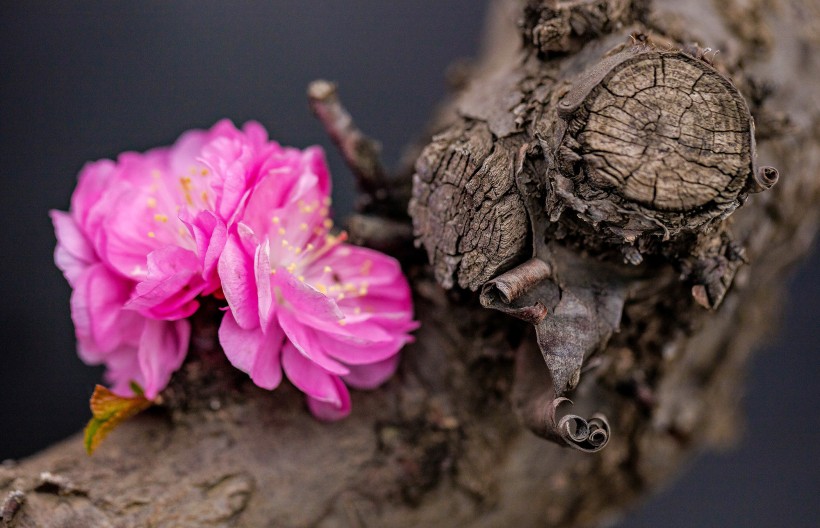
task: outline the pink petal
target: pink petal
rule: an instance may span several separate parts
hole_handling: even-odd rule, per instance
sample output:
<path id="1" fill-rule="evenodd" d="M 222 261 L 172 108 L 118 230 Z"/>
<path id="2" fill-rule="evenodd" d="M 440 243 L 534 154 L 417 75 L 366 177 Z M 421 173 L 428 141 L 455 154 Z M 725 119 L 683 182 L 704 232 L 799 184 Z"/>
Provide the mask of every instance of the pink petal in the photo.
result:
<path id="1" fill-rule="evenodd" d="M 141 387 L 145 387 L 145 379 L 140 369 L 138 353 L 138 347 L 133 345 L 124 345 L 110 352 L 106 360 L 106 370 L 104 377 L 107 383 L 111 385 L 111 389 L 114 393 L 124 397 L 130 397 L 134 395 L 131 385 L 132 382 L 136 382 Z"/>
<path id="2" fill-rule="evenodd" d="M 73 287 L 79 274 L 91 264 L 98 260 L 91 246 L 72 217 L 68 214 L 60 211 L 52 210 L 50 214 L 58 241 L 54 255 L 56 265 L 63 273 L 69 283 Z"/>
<path id="3" fill-rule="evenodd" d="M 199 160 L 209 167 L 214 177 L 212 185 L 217 197 L 216 210 L 217 215 L 227 222 L 233 218 L 247 192 L 256 181 L 260 162 L 259 153 L 264 147 L 264 142 L 260 141 L 267 134 L 261 134 L 259 128 L 252 125 L 248 126 L 249 134 L 240 133 L 230 122 L 223 121 L 213 128 L 211 141 L 202 148 Z"/>
<path id="4" fill-rule="evenodd" d="M 333 380 L 341 402 L 338 404 L 326 402 L 307 395 L 307 403 L 311 412 L 316 418 L 326 421 L 336 421 L 344 418 L 350 414 L 351 406 L 350 395 L 344 383 L 338 378 L 334 377 Z"/>
<path id="5" fill-rule="evenodd" d="M 115 177 L 117 171 L 116 164 L 110 160 L 102 160 L 97 162 L 87 163 L 81 170 L 77 187 L 71 197 L 71 210 L 78 224 L 88 233 L 91 211 L 100 201 L 108 186 Z"/>
<path id="6" fill-rule="evenodd" d="M 274 389 L 280 384 L 282 379 L 281 350 L 284 338 L 284 334 L 280 327 L 275 324 L 271 324 L 268 328 L 265 337 L 266 338 L 264 350 L 257 354 L 250 373 L 252 381 L 258 386 L 270 390 Z"/>
<path id="7" fill-rule="evenodd" d="M 392 298 L 404 298 L 409 296 L 410 291 L 400 266 L 397 260 L 374 250 L 345 243 L 337 245 L 326 255 L 321 264 L 330 266 L 343 282 L 366 282 L 370 286 L 377 287 L 390 285 L 391 289 L 386 289 L 380 293 Z"/>
<path id="8" fill-rule="evenodd" d="M 252 329 L 259 325 L 258 303 L 253 258 L 247 251 L 239 235 L 235 232 L 228 236 L 224 249 L 219 259 L 218 270 L 224 294 L 239 326 L 246 329 Z"/>
<path id="9" fill-rule="evenodd" d="M 152 223 L 153 212 L 144 205 L 146 198 L 144 191 L 126 184 L 121 184 L 107 193 L 98 205 L 101 225 L 89 232 L 100 259 L 126 277 L 139 278 L 144 273 L 147 254 L 162 246 L 164 242 L 156 236 L 166 234 L 162 231 L 154 232 Z M 148 234 L 154 233 L 154 239 Z"/>
<path id="10" fill-rule="evenodd" d="M 303 314 L 311 318 L 335 323 L 342 318 L 343 314 L 334 300 L 318 291 L 307 284 L 299 280 L 285 269 L 280 267 L 272 278 L 272 285 L 277 288 L 282 298 L 299 320 Z"/>
<path id="11" fill-rule="evenodd" d="M 205 286 L 200 274 L 198 258 L 190 251 L 176 246 L 165 246 L 149 254 L 147 260 L 148 273 L 146 279 L 137 284 L 133 295 L 125 308 L 137 310 L 144 315 L 155 319 L 174 320 L 185 318 L 193 314 L 200 305 L 195 299 Z"/>
<path id="12" fill-rule="evenodd" d="M 393 356 L 410 340 L 409 336 L 400 334 L 388 341 L 376 343 L 355 343 L 348 340 L 338 339 L 328 334 L 319 334 L 319 340 L 324 351 L 331 357 L 349 366 L 378 362 Z"/>
<path id="13" fill-rule="evenodd" d="M 219 341 L 227 358 L 234 367 L 246 373 L 250 373 L 253 364 L 264 339 L 264 335 L 261 328 L 246 330 L 239 326 L 234 317 L 233 311 L 229 309 L 224 315 L 218 331 Z"/>
<path id="14" fill-rule="evenodd" d="M 393 376 L 400 362 L 400 354 L 396 354 L 381 361 L 364 365 L 356 365 L 350 367 L 350 373 L 342 378 L 349 385 L 358 389 L 367 390 L 372 390 L 379 386 Z"/>
<path id="15" fill-rule="evenodd" d="M 227 240 L 227 227 L 223 221 L 210 211 L 202 211 L 192 218 L 188 216 L 180 216 L 194 239 L 196 246 L 196 253 L 200 260 L 200 267 L 202 271 L 202 276 L 209 282 L 208 291 L 214 291 L 218 286 L 218 276 L 216 276 L 216 267 Z"/>
<path id="16" fill-rule="evenodd" d="M 305 359 L 314 363 L 322 369 L 334 374 L 341 375 L 347 374 L 348 370 L 345 366 L 331 358 L 326 354 L 316 333 L 310 328 L 302 324 L 291 314 L 289 310 L 278 310 L 277 313 L 278 320 L 281 327 L 293 347 L 298 350 Z"/>
<path id="17" fill-rule="evenodd" d="M 136 313 L 123 312 L 123 306 L 129 296 L 132 283 L 108 271 L 103 264 L 98 263 L 91 266 L 77 277 L 76 285 L 71 297 L 71 311 L 78 339 L 92 342 L 96 348 L 105 353 L 119 346 L 129 325 L 136 324 L 140 318 Z"/>
<path id="18" fill-rule="evenodd" d="M 249 374 L 256 385 L 269 390 L 276 388 L 281 381 L 282 375 L 280 356 L 283 338 L 282 330 L 275 326 L 266 334 L 259 328 L 248 330 L 241 328 L 236 322 L 231 311 L 227 311 L 224 316 L 219 331 L 220 343 L 227 357 L 233 366 L 244 372 Z"/>
<path id="19" fill-rule="evenodd" d="M 264 244 L 257 246 L 254 259 L 255 278 L 257 286 L 258 309 L 260 325 L 265 328 L 269 325 L 273 314 L 273 303 L 271 285 L 271 266 L 269 257 L 270 245 L 267 239 Z"/>
<path id="20" fill-rule="evenodd" d="M 187 352 L 190 338 L 190 324 L 185 320 L 172 322 L 158 321 L 147 319 L 145 324 L 139 344 L 138 356 L 140 370 L 144 378 L 143 388 L 148 399 L 153 399 L 168 383 L 172 373 L 181 366 Z"/>
<path id="21" fill-rule="evenodd" d="M 339 408 L 343 407 L 343 398 L 338 381 L 338 377 L 329 373 L 308 359 L 295 348 L 292 343 L 288 342 L 282 348 L 282 365 L 285 373 L 290 381 L 303 392 L 313 398 Z"/>

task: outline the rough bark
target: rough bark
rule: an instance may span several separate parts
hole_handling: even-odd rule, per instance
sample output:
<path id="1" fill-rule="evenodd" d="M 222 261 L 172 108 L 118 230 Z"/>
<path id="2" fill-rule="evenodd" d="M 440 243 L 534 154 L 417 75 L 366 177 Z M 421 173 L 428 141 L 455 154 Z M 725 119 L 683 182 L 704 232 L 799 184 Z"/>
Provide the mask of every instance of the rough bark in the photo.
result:
<path id="1" fill-rule="evenodd" d="M 434 133 L 416 167 L 422 184 L 416 187 L 415 201 L 430 204 L 423 193 L 449 193 L 444 207 L 425 217 L 415 205 L 416 229 L 432 250 L 432 268 L 413 250 L 406 219 L 385 204 L 409 198 L 408 176 L 382 194 L 367 187 L 384 179 L 379 170 L 365 174 L 365 190 L 372 194 L 358 220 L 360 240 L 373 240 L 401 256 L 413 283 L 421 326 L 415 344 L 406 349 L 399 375 L 378 391 L 353 394 L 353 415 L 340 423 L 320 424 L 309 416 L 295 390 L 284 387 L 268 394 L 228 369 L 215 347 L 215 317 L 201 313 L 189 360 L 163 395 L 164 406 L 141 415 L 114 432 L 93 457 L 87 457 L 77 436 L 27 460 L 0 468 L 1 521 L 8 526 L 591 526 L 613 516 L 672 474 L 688 454 L 733 436 L 745 362 L 752 347 L 768 327 L 787 267 L 809 247 L 818 226 L 820 151 L 820 10 L 813 1 L 663 0 L 646 9 L 642 2 L 521 2 L 512 0 L 495 5 L 484 60 L 465 73 L 458 90 L 435 120 Z M 598 162 L 614 141 L 646 141 L 628 132 L 647 120 L 640 109 L 629 113 L 630 129 L 613 139 L 585 133 L 593 119 L 606 127 L 624 116 L 602 113 L 597 102 L 612 92 L 586 92 L 559 116 L 560 103 L 615 46 L 631 49 L 631 34 L 641 35 L 641 51 L 626 73 L 643 83 L 638 64 L 651 63 L 653 88 L 667 86 L 655 78 L 656 64 L 670 60 L 732 80 L 754 118 L 759 161 L 778 167 L 782 178 L 770 191 L 745 197 L 772 176 L 752 170 L 754 144 L 746 141 L 742 108 L 731 116 L 694 115 L 685 126 L 707 123 L 715 131 L 725 117 L 727 136 L 709 143 L 711 151 L 738 147 L 714 162 L 688 156 L 683 139 L 670 146 L 689 163 L 714 166 L 710 183 L 687 194 L 661 186 L 657 171 L 634 177 L 630 159 Z M 594 322 L 594 341 L 583 345 L 581 376 L 562 380 L 582 416 L 604 412 L 612 435 L 606 448 L 592 455 L 548 443 L 527 431 L 543 425 L 543 411 L 556 395 L 538 349 L 555 350 L 568 326 Z M 482 307 L 476 290 L 494 279 L 481 301 L 524 318 L 523 322 Z M 599 310 L 614 296 L 621 320 L 612 322 Z M 677 49 L 694 42 L 722 51 L 715 59 L 702 48 Z M 431 169 L 446 153 L 446 181 Z M 525 175 L 550 174 L 544 189 Z M 666 182 L 686 182 L 686 171 L 674 171 Z M 523 263 L 528 278 L 505 275 Z M 393 214 L 386 232 L 377 228 L 384 214 Z M 615 288 L 589 293 L 596 280 Z M 547 221 L 532 220 L 539 203 Z M 578 158 L 590 169 L 575 173 Z M 739 102 L 729 90 L 721 100 Z M 625 210 L 623 199 L 638 204 Z"/>

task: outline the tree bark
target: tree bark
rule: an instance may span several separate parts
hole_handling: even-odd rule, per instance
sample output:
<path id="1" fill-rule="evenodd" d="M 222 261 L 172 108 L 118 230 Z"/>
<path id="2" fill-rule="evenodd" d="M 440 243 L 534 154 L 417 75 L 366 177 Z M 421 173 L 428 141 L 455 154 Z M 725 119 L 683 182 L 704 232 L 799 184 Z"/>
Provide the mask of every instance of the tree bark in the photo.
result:
<path id="1" fill-rule="evenodd" d="M 511 0 L 493 4 L 482 60 L 460 74 L 454 95 L 434 118 L 429 139 L 419 146 L 411 209 L 417 233 L 433 263 L 414 247 L 405 208 L 410 198 L 411 169 L 394 180 L 358 158 L 349 123 L 337 126 L 335 139 L 359 175 L 367 198 L 351 225 L 352 237 L 399 255 L 413 284 L 421 327 L 414 344 L 405 349 L 399 375 L 377 391 L 353 394 L 353 414 L 341 423 L 320 424 L 305 411 L 299 392 L 289 387 L 263 392 L 230 368 L 216 348 L 216 318 L 212 310 L 197 315 L 190 358 L 162 396 L 163 404 L 120 426 L 90 458 L 77 435 L 23 462 L 0 467 L 0 499 L 3 526 L 323 526 L 594 526 L 614 516 L 670 476 L 691 453 L 731 439 L 736 429 L 737 405 L 749 352 L 770 325 L 788 267 L 809 248 L 817 229 L 820 192 L 820 9 L 813 0 L 660 0 L 649 6 L 638 0 L 535 2 Z M 740 110 L 690 136 L 710 135 L 717 160 L 695 157 L 686 163 L 718 167 L 692 192 L 666 192 L 660 177 L 647 186 L 625 177 L 651 166 L 642 153 L 629 154 L 645 164 L 605 154 L 627 152 L 630 130 L 611 134 L 617 114 L 600 115 L 600 97 L 621 97 L 612 87 L 614 73 L 623 72 L 636 87 L 652 72 L 657 89 L 656 65 L 665 63 L 715 80 L 715 88 L 690 86 L 691 101 L 731 84 L 743 99 L 726 90 L 723 100 Z M 533 435 L 564 441 L 544 410 L 567 390 L 581 416 L 604 413 L 610 428 L 607 446 L 593 455 L 569 449 Z M 760 164 L 776 166 L 783 177 L 770 191 L 750 195 L 769 185 L 772 172 L 756 171 L 755 147 Z M 671 176 L 682 186 L 694 167 Z M 330 111 L 322 118 L 328 126 L 343 113 Z M 755 124 L 747 126 L 740 101 L 747 106 Z M 652 121 L 639 111 L 631 112 L 632 122 Z M 606 135 L 589 133 L 592 122 L 605 127 Z M 690 126 L 706 123 L 710 117 L 698 113 Z M 618 318 L 600 310 L 615 303 Z M 448 189 L 450 202 L 431 199 Z M 483 307 L 481 303 L 519 317 L 522 321 Z M 581 320 L 587 330 L 566 333 Z"/>

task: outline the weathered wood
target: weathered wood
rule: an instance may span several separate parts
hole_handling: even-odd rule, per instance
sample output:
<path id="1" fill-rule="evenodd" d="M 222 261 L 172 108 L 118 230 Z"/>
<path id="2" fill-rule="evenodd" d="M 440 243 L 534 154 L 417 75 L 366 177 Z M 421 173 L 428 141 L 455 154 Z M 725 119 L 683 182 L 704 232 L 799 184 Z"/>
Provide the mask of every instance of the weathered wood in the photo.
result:
<path id="1" fill-rule="evenodd" d="M 736 406 L 748 352 L 768 326 L 786 267 L 807 250 L 817 229 L 820 197 L 820 91 L 808 80 L 820 77 L 819 11 L 814 1 L 773 2 L 779 9 L 763 10 L 758 3 L 663 0 L 650 12 L 635 14 L 637 29 L 658 39 L 721 47 L 714 68 L 733 79 L 756 121 L 760 162 L 777 166 L 783 177 L 769 192 L 754 195 L 709 237 L 685 236 L 672 246 L 686 250 L 680 260 L 653 243 L 627 242 L 637 253 L 624 251 L 624 236 L 605 236 L 592 225 L 564 209 L 559 220 L 544 232 L 562 248 L 549 264 L 551 278 L 567 289 L 572 267 L 632 269 L 643 277 L 625 300 L 620 332 L 612 334 L 606 347 L 587 359 L 572 401 L 583 417 L 604 411 L 613 430 L 608 447 L 594 455 L 561 449 L 529 433 L 517 419 L 548 387 L 531 325 L 481 307 L 476 295 L 456 288 L 443 292 L 426 266 L 409 266 L 422 326 L 415 344 L 406 350 L 399 375 L 378 392 L 353 394 L 353 416 L 332 426 L 315 422 L 301 407 L 301 397 L 285 386 L 270 394 L 231 374 L 213 349 L 213 325 L 198 324 L 197 349 L 164 396 L 167 406 L 139 417 L 115 431 L 94 457 L 85 456 L 78 436 L 20 463 L 0 468 L 0 501 L 6 525 L 19 526 L 591 526 L 611 518 L 677 470 L 687 455 L 735 435 Z M 510 2 L 497 5 L 490 54 L 471 71 L 460 92 L 437 119 L 435 132 L 462 131 L 445 141 L 433 140 L 442 154 L 454 145 L 471 145 L 459 162 L 504 179 L 501 169 L 476 160 L 494 155 L 522 176 L 544 170 L 553 137 L 537 126 L 533 131 L 545 143 L 525 146 L 517 123 L 560 123 L 552 119 L 538 120 L 571 90 L 573 79 L 627 37 L 615 24 L 585 24 L 586 15 L 637 2 Z M 566 38 L 549 39 L 549 10 L 578 20 Z M 494 277 L 533 256 L 502 262 L 486 257 Z M 476 180 L 474 196 L 495 198 L 494 190 Z M 565 70 L 535 66 L 554 53 Z M 470 130 L 490 135 L 488 144 L 471 140 Z M 517 190 L 533 188 L 537 181 L 513 180 Z M 509 142 L 508 152 L 491 150 L 498 138 Z M 535 192 L 520 195 L 528 215 Z M 712 312 L 697 303 L 713 306 L 722 286 L 722 303 Z M 504 87 L 521 86 L 520 96 L 511 97 Z M 725 284 L 726 268 L 734 268 L 734 280 Z M 529 36 L 541 26 L 538 44 Z M 461 263 L 451 265 L 456 280 Z M 523 226 L 537 225 L 527 216 Z"/>

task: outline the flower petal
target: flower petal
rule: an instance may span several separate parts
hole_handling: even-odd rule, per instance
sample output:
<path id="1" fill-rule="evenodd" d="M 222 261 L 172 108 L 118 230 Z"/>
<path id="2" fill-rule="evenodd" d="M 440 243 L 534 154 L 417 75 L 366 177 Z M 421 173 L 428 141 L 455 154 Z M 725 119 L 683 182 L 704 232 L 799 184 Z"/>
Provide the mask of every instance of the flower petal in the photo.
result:
<path id="1" fill-rule="evenodd" d="M 267 239 L 265 243 L 257 247 L 254 258 L 255 277 L 257 288 L 259 323 L 264 329 L 268 326 L 273 315 L 274 305 L 272 297 L 271 282 L 271 268 L 269 256 L 270 245 Z"/>
<path id="2" fill-rule="evenodd" d="M 409 336 L 401 334 L 387 341 L 374 343 L 362 342 L 357 343 L 343 339 L 338 339 L 331 335 L 322 333 L 319 337 L 320 344 L 327 355 L 349 366 L 361 365 L 381 361 L 397 354 L 402 347 L 411 340 Z"/>
<path id="3" fill-rule="evenodd" d="M 259 326 L 258 303 L 253 258 L 247 251 L 238 233 L 234 232 L 228 236 L 224 249 L 219 259 L 218 270 L 222 285 L 222 289 L 238 325 L 246 329 L 251 329 Z"/>
<path id="4" fill-rule="evenodd" d="M 131 382 L 136 382 L 141 387 L 145 387 L 145 379 L 140 369 L 138 353 L 138 345 L 121 345 L 106 356 L 106 369 L 104 377 L 107 383 L 111 385 L 111 389 L 114 393 L 124 397 L 129 397 L 134 395 L 131 386 Z"/>
<path id="5" fill-rule="evenodd" d="M 98 260 L 93 249 L 72 217 L 68 214 L 60 211 L 53 210 L 49 213 L 53 223 L 58 242 L 55 252 L 55 263 L 64 274 L 69 283 L 73 287 L 78 275 L 91 264 Z"/>
<path id="6" fill-rule="evenodd" d="M 196 253 L 200 260 L 202 275 L 208 284 L 206 292 L 213 291 L 219 287 L 219 279 L 216 272 L 219 257 L 224 249 L 227 239 L 227 226 L 223 221 L 210 211 L 203 211 L 192 217 L 180 214 L 180 218 L 188 229 L 196 245 Z"/>
<path id="7" fill-rule="evenodd" d="M 123 311 L 123 306 L 130 294 L 131 282 L 111 272 L 101 262 L 91 266 L 78 276 L 71 298 L 71 312 L 78 340 L 90 342 L 92 346 L 104 354 L 118 347 L 129 334 L 131 325 L 137 325 L 141 318 L 137 313 Z"/>
<path id="8" fill-rule="evenodd" d="M 198 271 L 199 267 L 197 257 L 190 251 L 177 246 L 165 246 L 149 254 L 147 258 L 148 275 L 146 279 L 138 283 L 130 301 L 126 304 L 126 308 L 137 310 L 144 315 L 155 319 L 174 320 L 185 318 L 193 314 L 199 306 L 196 297 L 206 286 Z"/>
<path id="9" fill-rule="evenodd" d="M 250 375 L 255 384 L 265 389 L 272 390 L 278 386 L 282 378 L 282 372 L 280 359 L 283 337 L 282 331 L 275 325 L 265 334 L 260 327 L 249 330 L 241 328 L 236 322 L 230 309 L 224 316 L 219 331 L 219 337 L 220 343 L 227 357 L 233 366 Z"/>
<path id="10" fill-rule="evenodd" d="M 298 350 L 305 359 L 314 363 L 323 370 L 339 375 L 343 375 L 348 373 L 347 367 L 329 357 L 326 353 L 316 333 L 310 328 L 302 324 L 291 314 L 289 310 L 278 310 L 277 315 L 278 321 L 287 338 L 294 348 Z"/>
<path id="11" fill-rule="evenodd" d="M 281 351 L 283 344 L 284 334 L 280 327 L 275 324 L 271 324 L 268 329 L 265 335 L 265 347 L 257 354 L 250 373 L 252 381 L 258 386 L 270 390 L 275 389 L 281 382 L 282 378 Z"/>
<path id="12" fill-rule="evenodd" d="M 190 338 L 190 324 L 185 320 L 170 322 L 146 319 L 139 345 L 138 356 L 140 370 L 144 378 L 143 388 L 147 399 L 154 399 L 159 392 L 165 388 L 169 381 L 172 373 L 181 366 L 187 352 Z"/>
<path id="13" fill-rule="evenodd" d="M 337 390 L 340 403 L 337 404 L 323 401 L 307 395 L 307 403 L 310 411 L 318 419 L 326 421 L 336 421 L 344 418 L 350 414 L 351 408 L 350 396 L 346 386 L 339 378 L 334 377 L 333 380 Z"/>
<path id="14" fill-rule="evenodd" d="M 338 377 L 329 373 L 304 356 L 292 343 L 288 342 L 282 348 L 282 365 L 285 373 L 290 381 L 303 392 L 314 399 L 330 404 L 338 408 L 342 407 L 344 402 L 338 381 Z"/>
<path id="15" fill-rule="evenodd" d="M 400 362 L 400 354 L 396 354 L 381 361 L 364 365 L 356 365 L 350 367 L 350 373 L 342 378 L 349 385 L 356 388 L 364 390 L 371 390 L 376 388 L 382 384 L 394 374 Z"/>

